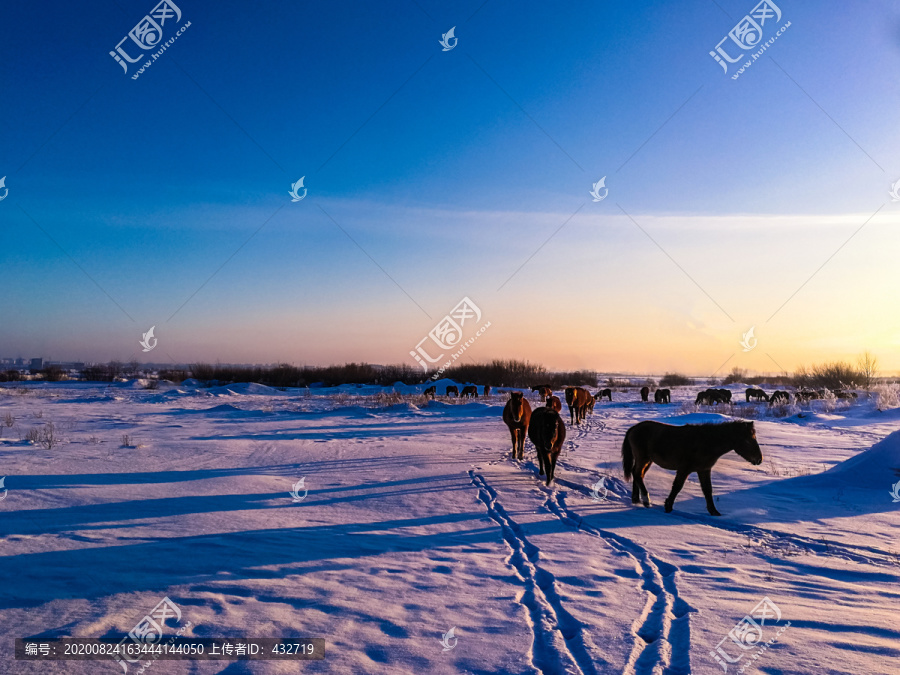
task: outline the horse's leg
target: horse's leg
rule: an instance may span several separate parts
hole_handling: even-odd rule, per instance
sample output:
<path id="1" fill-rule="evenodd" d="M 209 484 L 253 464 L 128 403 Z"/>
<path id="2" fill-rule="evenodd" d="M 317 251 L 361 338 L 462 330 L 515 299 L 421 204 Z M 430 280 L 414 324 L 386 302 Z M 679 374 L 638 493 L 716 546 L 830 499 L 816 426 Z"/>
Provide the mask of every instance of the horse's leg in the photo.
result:
<path id="1" fill-rule="evenodd" d="M 721 516 L 721 514 L 716 508 L 713 500 L 711 478 L 711 470 L 704 471 L 698 471 L 698 476 L 704 496 L 706 500 L 707 508 L 710 515 L 717 516 Z"/>
<path id="2" fill-rule="evenodd" d="M 644 482 L 643 478 L 652 463 L 648 461 L 641 469 L 638 475 L 639 477 L 639 485 L 641 492 L 643 505 L 649 508 L 651 504 L 648 491 Z"/>
<path id="3" fill-rule="evenodd" d="M 539 466 L 539 475 L 544 475 L 544 456 L 542 450 L 538 447 L 536 452 L 538 460 Z"/>
<path id="4" fill-rule="evenodd" d="M 518 428 L 517 431 L 518 438 L 517 439 L 517 448 L 518 460 L 524 460 L 524 442 L 525 432 L 524 428 Z"/>
<path id="5" fill-rule="evenodd" d="M 678 470 L 674 479 L 671 491 L 665 502 L 665 512 L 670 513 L 673 509 L 673 504 L 678 494 L 681 490 L 690 472 L 683 470 Z"/>
<path id="6" fill-rule="evenodd" d="M 549 459 L 550 463 L 550 468 L 548 482 L 547 484 L 549 485 L 551 479 L 555 479 L 555 471 L 557 460 L 559 452 L 555 453 L 551 452 Z"/>
<path id="7" fill-rule="evenodd" d="M 518 443 L 517 442 L 517 430 L 513 427 L 509 427 L 510 433 L 511 435 L 512 449 L 511 453 L 514 460 L 516 458 L 517 448 Z"/>

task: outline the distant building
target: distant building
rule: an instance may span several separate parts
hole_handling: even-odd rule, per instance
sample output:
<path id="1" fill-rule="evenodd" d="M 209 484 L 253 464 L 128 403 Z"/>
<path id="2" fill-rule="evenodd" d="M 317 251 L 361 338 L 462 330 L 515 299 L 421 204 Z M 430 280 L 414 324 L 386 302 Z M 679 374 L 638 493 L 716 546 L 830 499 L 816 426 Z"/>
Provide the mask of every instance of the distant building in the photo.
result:
<path id="1" fill-rule="evenodd" d="M 43 358 L 31 358 L 29 369 L 33 372 L 41 370 L 43 367 Z"/>

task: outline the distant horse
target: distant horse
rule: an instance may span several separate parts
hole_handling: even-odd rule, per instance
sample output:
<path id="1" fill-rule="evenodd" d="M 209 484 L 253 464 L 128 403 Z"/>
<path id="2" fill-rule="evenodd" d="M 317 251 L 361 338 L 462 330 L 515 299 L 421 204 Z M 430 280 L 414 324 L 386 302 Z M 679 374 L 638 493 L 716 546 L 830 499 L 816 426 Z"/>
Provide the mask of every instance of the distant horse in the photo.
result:
<path id="1" fill-rule="evenodd" d="M 724 403 L 731 403 L 732 399 L 732 394 L 730 390 L 724 389 L 719 389 L 717 390 L 720 394 L 720 401 Z"/>
<path id="2" fill-rule="evenodd" d="M 548 396 L 552 394 L 552 389 L 551 385 L 538 385 L 530 387 L 532 392 L 538 392 L 540 396 L 542 402 L 544 402 Z"/>
<path id="3" fill-rule="evenodd" d="M 448 398 L 451 394 L 458 397 L 459 396 L 459 392 L 458 387 L 453 385 L 449 385 L 446 389 L 445 394 Z"/>
<path id="4" fill-rule="evenodd" d="M 434 399 L 436 394 L 436 386 L 431 386 L 424 391 L 424 395 L 426 398 L 430 395 L 432 399 Z"/>
<path id="5" fill-rule="evenodd" d="M 670 389 L 666 388 L 667 389 L 657 389 L 654 394 L 654 398 L 656 403 L 670 403 L 670 398 L 671 394 Z"/>
<path id="6" fill-rule="evenodd" d="M 832 391 L 838 399 L 858 399 L 858 394 L 855 392 L 840 390 L 832 390 Z"/>
<path id="7" fill-rule="evenodd" d="M 783 403 L 790 403 L 791 399 L 791 396 L 789 392 L 781 390 L 776 390 L 771 396 L 769 400 L 770 404 Z"/>
<path id="8" fill-rule="evenodd" d="M 474 385 L 463 386 L 463 388 L 460 396 L 463 398 L 468 398 L 472 397 L 477 398 L 478 396 L 477 387 Z"/>
<path id="9" fill-rule="evenodd" d="M 645 507 L 650 507 L 649 495 L 643 479 L 650 466 L 654 462 L 664 469 L 677 471 L 669 497 L 665 500 L 665 512 L 671 512 L 676 497 L 688 476 L 693 472 L 697 473 L 710 515 L 721 516 L 713 502 L 711 478 L 711 470 L 720 457 L 732 450 L 753 465 L 760 465 L 764 457 L 757 441 L 753 422 L 737 421 L 723 423 L 676 426 L 653 421 L 643 421 L 631 427 L 626 433 L 622 448 L 623 469 L 626 480 L 633 478 L 632 503 L 637 505 L 639 494 Z"/>
<path id="10" fill-rule="evenodd" d="M 641 400 L 644 402 L 648 402 L 650 389 L 646 386 L 645 386 L 640 389 Z"/>
<path id="11" fill-rule="evenodd" d="M 547 474 L 546 485 L 549 486 L 554 477 L 557 460 L 566 437 L 566 429 L 563 421 L 559 413 L 547 406 L 535 409 L 528 428 L 528 435 L 535 447 L 538 459 L 540 475 Z"/>
<path id="12" fill-rule="evenodd" d="M 795 393 L 795 397 L 798 402 L 808 401 L 817 399 L 821 398 L 818 392 L 809 390 L 802 390 Z"/>
<path id="13" fill-rule="evenodd" d="M 522 392 L 512 392 L 510 397 L 505 406 L 501 417 L 510 430 L 512 442 L 512 457 L 522 460 L 524 456 L 524 441 L 532 414 L 530 405 Z"/>
<path id="14" fill-rule="evenodd" d="M 768 402 L 770 397 L 761 389 L 757 388 L 748 388 L 745 393 L 746 397 L 746 402 L 750 402 L 751 399 L 758 401 L 762 400 Z"/>
<path id="15" fill-rule="evenodd" d="M 695 402 L 696 405 L 712 405 L 725 402 L 725 398 L 722 394 L 722 390 L 710 388 L 697 394 Z"/>
<path id="16" fill-rule="evenodd" d="M 486 384 L 485 384 L 483 388 L 483 396 L 485 397 L 489 397 L 491 393 L 491 386 Z"/>
<path id="17" fill-rule="evenodd" d="M 603 397 L 607 397 L 610 402 L 612 401 L 612 392 L 610 388 L 600 390 L 597 394 L 594 395 L 595 400 L 602 400 Z"/>
<path id="18" fill-rule="evenodd" d="M 567 387 L 565 390 L 566 401 L 570 412 L 571 424 L 575 425 L 581 422 L 585 416 L 589 402 L 594 400 L 588 391 L 581 387 Z"/>
<path id="19" fill-rule="evenodd" d="M 560 413 L 562 408 L 561 400 L 556 396 L 552 395 L 547 398 L 545 406 L 554 410 L 558 413 Z"/>

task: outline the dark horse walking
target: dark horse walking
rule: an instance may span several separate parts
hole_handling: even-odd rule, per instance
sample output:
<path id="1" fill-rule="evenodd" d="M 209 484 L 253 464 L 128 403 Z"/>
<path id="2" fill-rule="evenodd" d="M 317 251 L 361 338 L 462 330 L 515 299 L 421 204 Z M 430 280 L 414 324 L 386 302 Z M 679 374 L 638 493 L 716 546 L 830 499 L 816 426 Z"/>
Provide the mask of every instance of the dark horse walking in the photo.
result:
<path id="1" fill-rule="evenodd" d="M 763 458 L 756 436 L 753 422 L 737 421 L 723 423 L 676 426 L 653 421 L 642 421 L 627 431 L 622 448 L 623 468 L 626 480 L 633 478 L 632 503 L 637 505 L 640 492 L 645 508 L 650 506 L 650 499 L 643 478 L 650 466 L 654 462 L 665 469 L 677 471 L 670 494 L 665 502 L 665 512 L 671 512 L 676 497 L 688 476 L 693 472 L 697 473 L 710 515 L 717 516 L 721 515 L 715 507 L 712 494 L 711 470 L 720 457 L 732 450 L 752 464 L 759 465 Z"/>
<path id="2" fill-rule="evenodd" d="M 512 451 L 513 458 L 524 459 L 524 441 L 532 414 L 530 405 L 521 392 L 512 392 L 510 398 L 503 409 L 502 418 L 509 429 L 513 446 Z"/>
<path id="3" fill-rule="evenodd" d="M 566 437 L 566 431 L 564 423 L 558 412 L 549 406 L 534 409 L 528 429 L 529 438 L 535 446 L 539 464 L 540 475 L 547 474 L 546 484 L 549 485 L 555 476 L 555 471 L 557 460 Z"/>

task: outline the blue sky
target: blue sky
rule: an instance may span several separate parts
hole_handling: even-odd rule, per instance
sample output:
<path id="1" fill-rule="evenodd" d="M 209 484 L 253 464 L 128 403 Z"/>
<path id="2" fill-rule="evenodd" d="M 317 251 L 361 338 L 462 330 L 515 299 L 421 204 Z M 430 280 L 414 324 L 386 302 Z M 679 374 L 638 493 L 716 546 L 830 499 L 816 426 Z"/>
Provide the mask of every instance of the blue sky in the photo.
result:
<path id="1" fill-rule="evenodd" d="M 900 175 L 900 85 L 900 10 L 885 2 L 777 3 L 790 27 L 737 81 L 725 75 L 708 53 L 755 4 L 733 1 L 603 3 L 401 2 L 381 6 L 358 3 L 190 3 L 181 1 L 182 22 L 191 26 L 135 81 L 108 54 L 154 4 L 131 1 L 54 7 L 51 13 L 22 3 L 4 9 L 0 160 L 9 195 L 0 205 L 5 244 L 0 250 L 0 355 L 102 360 L 122 358 L 308 363 L 409 361 L 408 350 L 464 295 L 477 301 L 493 324 L 471 358 L 520 357 L 559 367 L 710 372 L 733 353 L 743 331 L 756 324 L 761 350 L 735 356 L 730 364 L 766 371 L 873 349 L 889 369 L 900 369 L 898 323 L 881 313 L 898 297 L 896 209 L 887 192 Z M 155 324 L 160 350 L 143 356 L 136 341 Z M 611 195 L 594 204 L 587 191 L 604 174 Z M 304 175 L 308 198 L 292 204 L 287 190 Z M 438 40 L 456 25 L 457 48 L 442 53 Z M 803 284 L 784 310 L 768 317 Z M 512 281 L 497 289 L 532 255 Z"/>

